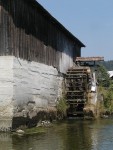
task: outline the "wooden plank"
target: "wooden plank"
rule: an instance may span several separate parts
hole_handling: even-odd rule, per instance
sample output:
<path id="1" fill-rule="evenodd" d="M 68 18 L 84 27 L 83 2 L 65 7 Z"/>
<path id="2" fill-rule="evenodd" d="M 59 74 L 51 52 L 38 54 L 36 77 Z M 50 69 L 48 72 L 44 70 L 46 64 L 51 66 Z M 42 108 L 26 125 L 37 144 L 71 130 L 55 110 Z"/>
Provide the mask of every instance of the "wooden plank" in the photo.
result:
<path id="1" fill-rule="evenodd" d="M 2 30 L 0 33 L 0 37 L 2 37 L 0 44 L 0 55 L 6 55 L 5 52 L 6 52 L 8 47 L 9 51 L 9 53 L 17 57 L 18 57 L 32 61 L 35 61 L 56 67 L 60 71 L 59 67 L 60 68 L 61 66 L 59 64 L 62 53 L 65 49 L 66 42 L 71 53 L 72 49 L 73 51 L 74 44 L 72 40 L 66 35 L 63 30 L 57 27 L 49 18 L 45 17 L 45 15 L 34 6 L 31 7 L 31 3 L 29 3 L 29 1 L 18 0 L 20 1 L 15 0 L 13 1 L 3 1 L 4 10 L 7 10 L 7 12 L 3 11 L 0 15 L 0 25 L 2 21 L 3 23 L 5 28 L 2 28 Z M 7 19 L 10 19 L 9 23 L 7 23 Z M 2 9 L 0 5 L 0 13 Z M 46 45 L 46 49 L 45 50 L 44 45 Z M 70 68 L 70 64 L 66 66 L 69 66 Z M 8 30 L 4 29 L 7 28 Z"/>
<path id="2" fill-rule="evenodd" d="M 104 61 L 104 57 L 76 57 L 76 61 L 84 62 L 88 62 L 91 61 L 89 62 L 94 61 Z"/>
<path id="3" fill-rule="evenodd" d="M 82 111 L 71 111 L 73 112 L 68 112 L 68 114 L 78 115 L 79 114 L 84 114 L 84 112 Z"/>
<path id="4" fill-rule="evenodd" d="M 2 6 L 0 4 L 0 26 L 1 28 L 2 20 Z"/>
<path id="5" fill-rule="evenodd" d="M 73 98 L 75 99 L 68 99 L 65 101 L 78 101 L 79 102 L 86 101 L 86 99 L 77 99 Z"/>

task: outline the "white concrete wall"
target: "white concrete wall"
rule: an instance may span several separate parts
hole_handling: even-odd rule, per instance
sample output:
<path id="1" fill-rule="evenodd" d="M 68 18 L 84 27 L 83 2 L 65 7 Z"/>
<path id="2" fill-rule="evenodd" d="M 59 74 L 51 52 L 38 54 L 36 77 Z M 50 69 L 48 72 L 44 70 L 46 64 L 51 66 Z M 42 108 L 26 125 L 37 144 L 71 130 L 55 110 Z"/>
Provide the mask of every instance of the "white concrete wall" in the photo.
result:
<path id="1" fill-rule="evenodd" d="M 29 113 L 28 111 L 30 111 L 34 112 L 34 116 L 39 110 L 46 110 L 54 108 L 55 105 L 56 107 L 56 102 L 58 97 L 61 93 L 61 86 L 62 78 L 60 77 L 58 77 L 58 73 L 56 69 L 56 68 L 35 62 L 29 62 L 25 60 L 19 59 L 18 59 L 14 57 L 14 64 L 13 68 L 14 76 L 14 92 L 15 108 L 14 113 L 15 111 L 15 116 L 21 115 L 21 116 L 25 115 Z M 28 109 L 30 109 L 31 107 L 31 110 Z M 30 104 L 30 108 L 29 107 Z"/>
<path id="2" fill-rule="evenodd" d="M 1 56 L 0 57 L 0 129 L 3 130 L 4 130 L 4 128 L 8 130 L 12 125 L 13 109 L 13 83 L 14 85 L 13 78 L 13 57 Z"/>
<path id="3" fill-rule="evenodd" d="M 1 56 L 0 59 L 0 129 L 5 128 L 9 129 L 12 125 L 12 118 L 15 117 L 27 117 L 32 118 L 37 115 L 38 112 L 43 110 L 47 111 L 55 109 L 57 98 L 61 96 L 62 92 L 62 83 L 63 77 L 59 77 L 57 69 L 51 66 L 49 66 L 35 62 L 31 62 L 17 58 L 13 56 Z"/>

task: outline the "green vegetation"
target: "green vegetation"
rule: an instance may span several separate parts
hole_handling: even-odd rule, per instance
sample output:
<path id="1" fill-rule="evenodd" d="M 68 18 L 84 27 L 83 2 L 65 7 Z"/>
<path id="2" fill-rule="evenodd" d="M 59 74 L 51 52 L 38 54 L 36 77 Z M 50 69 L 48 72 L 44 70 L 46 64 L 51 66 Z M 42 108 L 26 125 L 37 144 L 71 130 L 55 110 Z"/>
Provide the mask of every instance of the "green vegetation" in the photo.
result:
<path id="1" fill-rule="evenodd" d="M 108 73 L 107 75 L 107 71 L 106 68 L 102 65 L 100 65 L 97 70 L 97 79 L 99 86 L 99 90 L 98 88 L 100 94 L 101 93 L 103 96 L 104 102 L 104 106 L 103 106 L 104 108 L 103 109 L 108 112 L 111 113 L 113 112 L 113 81 L 110 79 Z"/>
<path id="2" fill-rule="evenodd" d="M 60 99 L 57 104 L 58 117 L 62 118 L 61 119 L 65 117 L 66 117 L 67 112 L 66 114 L 68 107 L 68 103 L 67 105 L 66 101 L 64 97 Z"/>
<path id="3" fill-rule="evenodd" d="M 46 132 L 46 128 L 42 127 L 35 127 L 33 128 L 28 128 L 24 130 L 25 134 L 34 134 L 45 133 Z"/>
<path id="4" fill-rule="evenodd" d="M 109 89 L 108 89 L 106 93 L 105 95 L 104 93 L 104 105 L 107 110 L 111 113 L 113 112 L 113 90 Z"/>
<path id="5" fill-rule="evenodd" d="M 47 128 L 45 127 L 35 127 L 31 128 L 25 128 L 21 130 L 20 128 L 18 132 L 18 130 L 14 132 L 12 132 L 12 135 L 15 136 L 20 135 L 18 136 L 29 135 L 39 134 L 46 133 L 47 132 Z"/>
<path id="6" fill-rule="evenodd" d="M 100 86 L 105 87 L 109 87 L 111 83 L 111 81 L 107 72 L 106 68 L 102 65 L 100 65 L 97 70 L 97 80 Z"/>

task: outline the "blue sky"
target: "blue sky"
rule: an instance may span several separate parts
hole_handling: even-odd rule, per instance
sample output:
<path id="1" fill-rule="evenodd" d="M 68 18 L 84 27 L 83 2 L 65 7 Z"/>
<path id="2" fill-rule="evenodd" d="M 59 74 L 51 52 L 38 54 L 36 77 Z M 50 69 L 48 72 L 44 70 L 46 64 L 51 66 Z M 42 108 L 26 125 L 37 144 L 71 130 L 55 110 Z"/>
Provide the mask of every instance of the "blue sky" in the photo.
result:
<path id="1" fill-rule="evenodd" d="M 37 0 L 46 10 L 50 12 L 52 16 L 53 16 L 62 24 L 74 35 L 82 41 L 86 46 L 86 48 L 82 48 L 82 56 L 104 56 L 105 60 L 113 60 L 113 0 Z"/>

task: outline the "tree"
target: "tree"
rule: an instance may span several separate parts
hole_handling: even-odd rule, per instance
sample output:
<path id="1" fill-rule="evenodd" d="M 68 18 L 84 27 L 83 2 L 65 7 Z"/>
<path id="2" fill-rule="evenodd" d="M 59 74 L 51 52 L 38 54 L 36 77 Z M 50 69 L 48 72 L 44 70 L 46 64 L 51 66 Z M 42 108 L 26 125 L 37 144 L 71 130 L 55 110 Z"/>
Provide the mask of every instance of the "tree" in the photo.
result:
<path id="1" fill-rule="evenodd" d="M 102 65 L 100 65 L 97 70 L 97 80 L 99 84 L 99 87 L 101 87 L 101 92 L 104 97 L 104 106 L 108 112 L 111 112 L 109 113 L 113 112 L 113 83 L 108 74 L 106 68 Z"/>
<path id="2" fill-rule="evenodd" d="M 104 92 L 104 105 L 106 109 L 110 112 L 113 112 L 113 90 L 110 88 L 109 88 L 106 93 L 106 95 Z"/>
<path id="3" fill-rule="evenodd" d="M 111 82 L 111 81 L 107 72 L 106 68 L 102 65 L 100 65 L 97 70 L 97 80 L 100 86 L 105 87 L 109 87 Z"/>
<path id="4" fill-rule="evenodd" d="M 113 60 L 109 60 L 111 61 L 104 61 L 100 63 L 101 65 L 102 63 L 103 67 L 104 65 L 107 70 L 108 71 L 112 71 L 113 69 Z"/>

